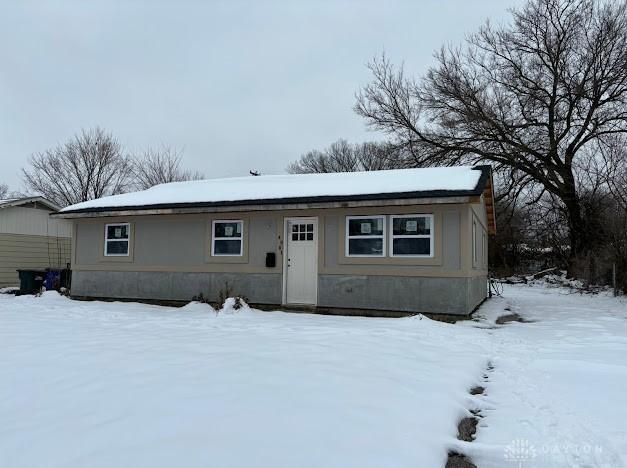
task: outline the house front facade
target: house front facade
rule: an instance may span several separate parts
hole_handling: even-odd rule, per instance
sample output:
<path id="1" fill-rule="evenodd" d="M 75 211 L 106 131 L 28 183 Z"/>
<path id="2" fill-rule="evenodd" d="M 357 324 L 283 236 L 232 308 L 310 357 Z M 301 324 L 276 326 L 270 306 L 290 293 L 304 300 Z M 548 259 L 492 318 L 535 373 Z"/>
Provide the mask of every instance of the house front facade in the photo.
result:
<path id="1" fill-rule="evenodd" d="M 104 198 L 66 208 L 55 216 L 73 219 L 72 296 L 80 298 L 103 298 L 171 301 L 187 301 L 201 293 L 214 301 L 228 283 L 232 293 L 246 297 L 251 304 L 280 307 L 298 306 L 331 313 L 390 315 L 417 313 L 468 315 L 486 298 L 488 236 L 494 229 L 490 167 L 433 168 L 365 173 L 267 176 L 163 184 L 143 192 Z"/>

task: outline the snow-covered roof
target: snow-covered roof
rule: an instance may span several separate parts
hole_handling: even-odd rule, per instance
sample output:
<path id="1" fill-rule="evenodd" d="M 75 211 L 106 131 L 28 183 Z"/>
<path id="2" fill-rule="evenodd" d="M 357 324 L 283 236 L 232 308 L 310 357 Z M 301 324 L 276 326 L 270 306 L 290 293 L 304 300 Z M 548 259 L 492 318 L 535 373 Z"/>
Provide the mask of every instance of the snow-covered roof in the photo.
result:
<path id="1" fill-rule="evenodd" d="M 459 166 L 362 172 L 313 174 L 253 176 L 167 183 L 155 186 L 142 191 L 110 196 L 65 207 L 60 213 L 103 211 L 114 209 L 141 209 L 195 206 L 294 203 L 319 201 L 326 202 L 348 200 L 362 200 L 429 197 L 466 196 L 481 194 L 489 176 L 489 166 Z"/>
<path id="2" fill-rule="evenodd" d="M 3 205 L 10 204 L 18 200 L 17 198 L 9 198 L 7 199 L 0 199 L 0 206 Z"/>
<path id="3" fill-rule="evenodd" d="M 0 199 L 0 209 L 7 208 L 15 206 L 20 206 L 32 203 L 38 203 L 48 208 L 52 211 L 56 211 L 60 209 L 60 207 L 46 198 L 39 196 L 33 196 L 35 197 L 12 198 L 4 199 Z"/>

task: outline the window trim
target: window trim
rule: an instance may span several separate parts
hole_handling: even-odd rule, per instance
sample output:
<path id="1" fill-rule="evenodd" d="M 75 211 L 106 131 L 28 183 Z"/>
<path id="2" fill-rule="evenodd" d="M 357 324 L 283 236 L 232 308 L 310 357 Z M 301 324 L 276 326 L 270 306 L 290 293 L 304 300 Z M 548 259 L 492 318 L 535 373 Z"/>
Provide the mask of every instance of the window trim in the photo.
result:
<path id="1" fill-rule="evenodd" d="M 216 219 L 212 220 L 211 229 L 211 257 L 243 257 L 244 251 L 244 219 Z M 240 223 L 241 227 L 240 237 L 215 237 L 215 225 L 218 223 Z M 239 254 L 220 254 L 215 253 L 215 244 L 216 240 L 235 240 L 240 239 L 240 250 Z"/>
<path id="2" fill-rule="evenodd" d="M 385 258 L 387 255 L 387 215 L 357 215 L 353 216 L 347 215 L 345 221 L 345 258 Z M 382 234 L 380 235 L 367 235 L 361 236 L 362 235 L 350 236 L 349 225 L 350 220 L 354 220 L 355 219 L 383 219 Z M 382 255 L 376 255 L 350 254 L 349 251 L 350 239 L 377 239 L 382 238 Z"/>
<path id="3" fill-rule="evenodd" d="M 435 219 L 433 213 L 417 213 L 415 214 L 408 214 L 390 215 L 390 237 L 389 241 L 390 245 L 389 250 L 391 258 L 435 258 Z M 395 235 L 393 231 L 394 219 L 399 218 L 429 218 L 430 232 L 428 235 L 424 234 L 408 235 Z M 403 238 L 430 238 L 429 246 L 430 254 L 414 254 L 410 255 L 394 254 L 394 240 Z"/>
<path id="4" fill-rule="evenodd" d="M 131 247 L 131 242 L 130 244 L 131 236 L 131 223 L 127 222 L 121 223 L 105 223 L 104 228 L 104 249 L 103 253 L 104 257 L 130 257 Z M 108 228 L 111 226 L 127 226 L 128 235 L 127 239 L 108 239 Z M 114 241 L 119 242 L 123 241 L 127 241 L 127 253 L 125 254 L 108 253 L 108 243 Z"/>

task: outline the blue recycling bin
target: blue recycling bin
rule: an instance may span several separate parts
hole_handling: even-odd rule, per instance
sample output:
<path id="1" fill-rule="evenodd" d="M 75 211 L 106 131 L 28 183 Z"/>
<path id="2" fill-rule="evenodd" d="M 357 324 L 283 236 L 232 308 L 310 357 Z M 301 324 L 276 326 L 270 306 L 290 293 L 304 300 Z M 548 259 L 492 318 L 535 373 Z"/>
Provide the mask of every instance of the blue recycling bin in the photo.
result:
<path id="1" fill-rule="evenodd" d="M 58 290 L 60 286 L 60 278 L 61 274 L 60 270 L 53 270 L 49 269 L 46 273 L 44 284 L 46 290 Z"/>

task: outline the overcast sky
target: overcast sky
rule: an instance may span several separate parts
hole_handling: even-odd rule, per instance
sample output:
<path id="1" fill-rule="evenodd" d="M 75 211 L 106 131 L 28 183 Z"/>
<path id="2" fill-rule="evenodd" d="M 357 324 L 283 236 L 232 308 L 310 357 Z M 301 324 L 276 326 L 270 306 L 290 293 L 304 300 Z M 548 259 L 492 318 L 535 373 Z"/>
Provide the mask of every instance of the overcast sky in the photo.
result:
<path id="1" fill-rule="evenodd" d="M 500 23 L 508 19 L 507 6 L 521 4 L 520 0 L 307 1 L 277 2 L 114 1 L 3 1 L 0 10 L 0 180 L 14 189 L 21 189 L 20 171 L 29 155 L 64 141 L 82 128 L 99 125 L 112 132 L 131 151 L 162 143 L 182 148 L 185 168 L 202 171 L 208 177 L 244 175 L 252 168 L 266 174 L 283 172 L 286 165 L 310 149 L 325 147 L 340 137 L 353 142 L 382 139 L 381 135 L 369 131 L 352 109 L 355 91 L 370 80 L 365 64 L 383 49 L 394 62 L 405 61 L 406 70 L 419 76 L 433 63 L 432 52 L 443 44 L 459 42 L 488 18 Z"/>

